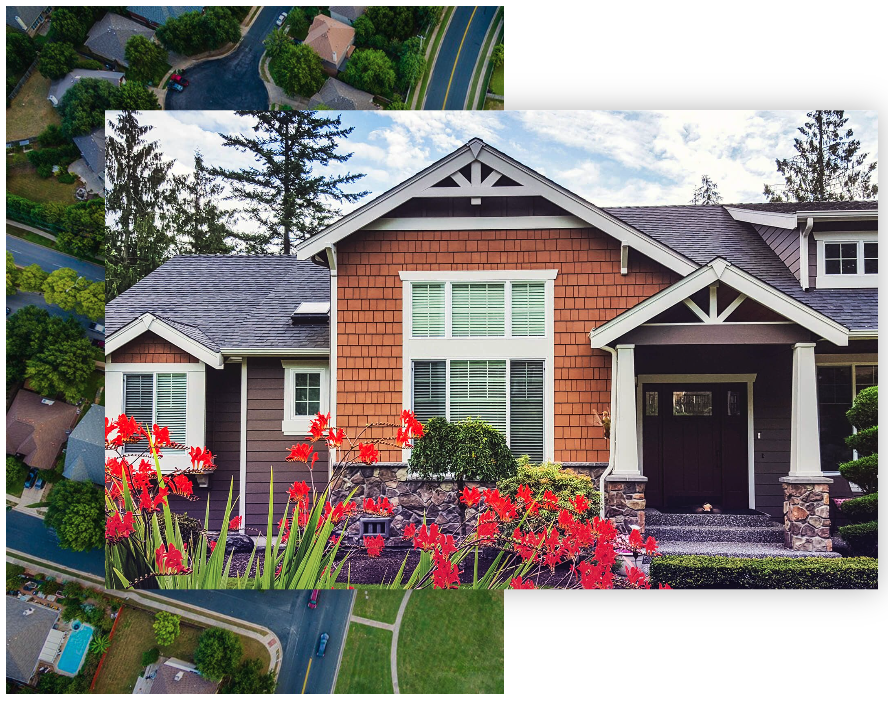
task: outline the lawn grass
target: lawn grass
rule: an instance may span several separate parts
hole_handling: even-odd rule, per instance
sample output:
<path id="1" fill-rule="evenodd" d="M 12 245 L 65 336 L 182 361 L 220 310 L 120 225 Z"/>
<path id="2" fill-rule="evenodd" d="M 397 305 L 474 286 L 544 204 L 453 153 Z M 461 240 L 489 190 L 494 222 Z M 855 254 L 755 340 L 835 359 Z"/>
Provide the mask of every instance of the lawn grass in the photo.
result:
<path id="1" fill-rule="evenodd" d="M 6 484 L 6 494 L 13 495 L 19 497 L 21 496 L 27 476 L 27 471 L 22 474 L 20 478 L 11 480 L 10 479 L 9 475 L 7 475 Z"/>
<path id="2" fill-rule="evenodd" d="M 6 227 L 7 234 L 11 235 L 30 242 L 52 249 L 58 250 L 56 242 L 38 234 L 7 224 Z"/>
<path id="3" fill-rule="evenodd" d="M 35 71 L 26 82 L 21 91 L 12 101 L 11 106 L 7 108 L 6 129 L 6 141 L 14 141 L 36 136 L 50 124 L 61 125 L 60 116 L 47 98 L 51 81 Z"/>
<path id="4" fill-rule="evenodd" d="M 357 616 L 390 624 L 394 624 L 404 594 L 404 590 L 390 590 L 368 589 L 364 587 L 358 587 L 356 591 L 353 614 Z"/>
<path id="5" fill-rule="evenodd" d="M 356 623 L 350 623 L 340 669 L 337 679 L 335 693 L 340 694 L 393 694 L 390 662 L 392 638 L 391 631 Z"/>
<path id="6" fill-rule="evenodd" d="M 71 184 L 63 184 L 54 176 L 45 179 L 38 176 L 35 168 L 24 155 L 17 155 L 13 157 L 7 157 L 7 191 L 33 201 L 44 203 L 60 203 L 66 205 L 76 203 L 75 192 L 77 188 L 76 182 Z"/>
<path id="7" fill-rule="evenodd" d="M 398 644 L 398 676 L 401 693 L 504 693 L 504 604 L 503 591 L 458 590 L 454 591 L 422 590 L 413 592 L 403 617 Z"/>
<path id="8" fill-rule="evenodd" d="M 430 52 L 428 55 L 429 59 L 423 76 L 419 93 L 416 105 L 416 109 L 422 109 L 426 91 L 430 78 L 439 47 L 451 16 L 456 7 L 446 7 L 438 26 L 439 30 L 436 35 Z"/>
<path id="9" fill-rule="evenodd" d="M 504 110 L 504 103 L 503 101 L 487 98 L 486 97 L 483 110 Z"/>
<path id="10" fill-rule="evenodd" d="M 489 91 L 496 95 L 504 95 L 504 65 L 494 68 L 489 85 Z"/>
<path id="11" fill-rule="evenodd" d="M 142 653 L 156 646 L 153 628 L 154 614 L 128 605 L 125 606 L 95 686 L 94 693 L 126 694 L 131 693 L 137 679 L 144 669 L 141 663 Z M 204 628 L 183 621 L 180 625 L 180 635 L 171 646 L 158 647 L 162 656 L 173 657 L 192 662 L 199 636 Z M 244 651 L 243 660 L 257 658 L 263 663 L 263 671 L 267 670 L 270 661 L 268 653 L 261 643 L 252 638 L 240 636 Z"/>

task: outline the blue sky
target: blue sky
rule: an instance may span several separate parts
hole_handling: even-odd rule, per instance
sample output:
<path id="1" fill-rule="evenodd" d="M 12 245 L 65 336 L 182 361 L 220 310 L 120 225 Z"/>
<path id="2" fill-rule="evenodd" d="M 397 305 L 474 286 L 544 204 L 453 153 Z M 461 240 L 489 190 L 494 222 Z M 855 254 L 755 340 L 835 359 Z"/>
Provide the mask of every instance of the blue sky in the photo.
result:
<path id="1" fill-rule="evenodd" d="M 725 202 L 763 202 L 762 184 L 780 185 L 783 181 L 775 169 L 775 157 L 792 157 L 796 128 L 805 121 L 805 111 L 722 111 L 638 111 L 384 112 L 341 112 L 342 123 L 355 129 L 341 148 L 354 154 L 346 169 L 367 174 L 358 184 L 375 195 L 385 191 L 476 136 L 597 205 L 601 206 L 687 204 L 704 173 L 716 181 Z M 176 159 L 176 171 L 183 172 L 193 168 L 193 151 L 199 147 L 207 163 L 226 166 L 249 165 L 251 159 L 223 146 L 218 132 L 250 131 L 251 120 L 227 111 L 142 112 L 140 122 L 157 127 L 148 136 L 158 141 L 166 157 Z M 848 111 L 849 125 L 872 160 L 877 154 L 877 115 L 875 111 Z"/>

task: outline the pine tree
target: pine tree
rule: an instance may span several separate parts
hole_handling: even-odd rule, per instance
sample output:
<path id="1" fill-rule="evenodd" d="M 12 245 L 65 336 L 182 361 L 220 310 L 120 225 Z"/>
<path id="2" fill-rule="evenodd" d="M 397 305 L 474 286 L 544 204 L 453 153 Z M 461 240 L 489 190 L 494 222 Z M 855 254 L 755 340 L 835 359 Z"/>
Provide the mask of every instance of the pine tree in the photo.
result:
<path id="1" fill-rule="evenodd" d="M 853 129 L 844 129 L 848 119 L 842 110 L 820 110 L 807 113 L 809 120 L 798 130 L 802 136 L 794 138 L 794 147 L 799 154 L 788 159 L 776 159 L 777 171 L 784 177 L 785 184 L 776 190 L 769 185 L 764 185 L 764 194 L 772 202 L 795 201 L 799 202 L 863 200 L 876 198 L 879 186 L 871 182 L 877 167 L 877 161 L 866 164 L 868 153 L 859 153 L 860 141 L 853 138 Z"/>
<path id="2" fill-rule="evenodd" d="M 701 179 L 701 185 L 695 189 L 691 203 L 693 205 L 716 205 L 722 202 L 722 198 L 718 190 L 717 184 L 707 175 L 703 175 Z"/>
<path id="3" fill-rule="evenodd" d="M 178 237 L 176 248 L 179 254 L 229 254 L 235 249 L 228 241 L 237 236 L 232 227 L 235 217 L 235 213 L 220 206 L 224 193 L 224 188 L 217 178 L 209 173 L 200 152 L 196 150 L 194 172 L 187 175 L 173 175 L 172 180 L 175 197 L 170 200 L 170 212 L 167 220 Z"/>
<path id="4" fill-rule="evenodd" d="M 352 154 L 337 154 L 338 140 L 347 138 L 354 128 L 342 128 L 339 117 L 325 117 L 314 111 L 295 110 L 276 112 L 237 111 L 239 115 L 255 118 L 256 137 L 221 134 L 225 145 L 253 155 L 257 166 L 236 170 L 212 168 L 209 174 L 225 178 L 231 186 L 231 197 L 246 203 L 243 213 L 260 225 L 262 230 L 252 235 L 238 235 L 250 253 L 278 250 L 285 255 L 290 255 L 292 244 L 307 238 L 318 232 L 341 212 L 334 203 L 353 203 L 365 196 L 366 192 L 347 193 L 341 188 L 362 178 L 364 174 L 351 174 L 330 177 L 317 174 L 314 167 L 346 162 Z"/>
<path id="5" fill-rule="evenodd" d="M 106 244 L 106 279 L 108 300 L 113 299 L 155 269 L 169 257 L 173 238 L 157 226 L 166 195 L 168 175 L 173 162 L 162 159 L 157 143 L 143 138 L 153 127 L 138 125 L 137 112 L 123 110 L 113 124 L 107 138 L 106 161 L 107 181 L 110 185 L 106 195 L 106 209 L 109 221 Z"/>

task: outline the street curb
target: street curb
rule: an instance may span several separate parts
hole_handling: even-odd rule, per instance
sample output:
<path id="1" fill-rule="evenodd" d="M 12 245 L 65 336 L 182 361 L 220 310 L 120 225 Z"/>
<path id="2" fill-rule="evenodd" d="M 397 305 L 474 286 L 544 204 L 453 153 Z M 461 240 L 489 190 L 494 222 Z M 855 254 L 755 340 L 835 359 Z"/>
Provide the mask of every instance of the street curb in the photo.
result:
<path id="1" fill-rule="evenodd" d="M 346 620 L 345 636 L 340 651 L 334 675 L 330 693 L 334 695 L 343 656 L 346 646 L 355 601 L 357 592 L 356 590 L 352 590 L 352 597 L 347 622 Z"/>
<path id="2" fill-rule="evenodd" d="M 443 40 L 451 24 L 456 11 L 456 7 L 454 7 L 454 11 L 451 13 L 447 23 L 440 31 L 442 32 L 442 41 L 438 44 L 436 53 L 429 67 L 429 83 L 431 83 L 432 76 L 434 72 L 435 67 L 443 42 Z M 426 92 L 423 96 L 423 104 L 414 109 L 421 109 L 419 110 L 425 109 L 424 105 L 428 92 L 428 84 L 427 86 Z M 431 36 L 430 39 L 429 44 L 430 50 L 433 45 L 437 34 Z"/>
<path id="3" fill-rule="evenodd" d="M 486 93 L 489 81 L 485 82 L 485 76 L 487 67 L 491 59 L 493 51 L 496 45 L 495 39 L 499 34 L 504 24 L 504 11 L 495 27 L 492 22 L 482 44 L 482 48 L 491 35 L 493 39 L 489 44 L 487 52 L 482 61 L 482 57 L 479 52 L 472 74 L 473 79 L 479 69 L 478 81 L 475 92 L 471 95 L 467 92 L 465 101 L 462 110 L 473 109 L 483 110 L 483 104 L 479 107 L 475 107 L 478 103 L 478 99 L 481 95 Z"/>

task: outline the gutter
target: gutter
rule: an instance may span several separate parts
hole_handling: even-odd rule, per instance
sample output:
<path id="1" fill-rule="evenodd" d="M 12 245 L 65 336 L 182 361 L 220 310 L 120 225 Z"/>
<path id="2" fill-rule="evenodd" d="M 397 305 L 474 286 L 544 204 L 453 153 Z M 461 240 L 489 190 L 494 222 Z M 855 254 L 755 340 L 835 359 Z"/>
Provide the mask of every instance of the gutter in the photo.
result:
<path id="1" fill-rule="evenodd" d="M 611 395 L 611 428 L 609 442 L 609 460 L 606 468 L 599 480 L 599 488 L 601 496 L 600 518 L 605 519 L 605 498 L 606 496 L 605 485 L 606 478 L 614 472 L 615 444 L 615 434 L 616 428 L 614 420 L 615 416 L 615 408 L 616 400 L 615 383 L 617 372 L 617 357 L 615 348 L 607 346 L 602 346 L 599 348 L 610 352 L 612 358 Z"/>
<path id="2" fill-rule="evenodd" d="M 808 217 L 804 229 L 800 229 L 800 282 L 803 290 L 806 291 L 810 288 L 809 275 L 809 251 L 808 247 L 809 243 L 809 236 L 813 228 L 814 222 L 814 217 Z"/>

